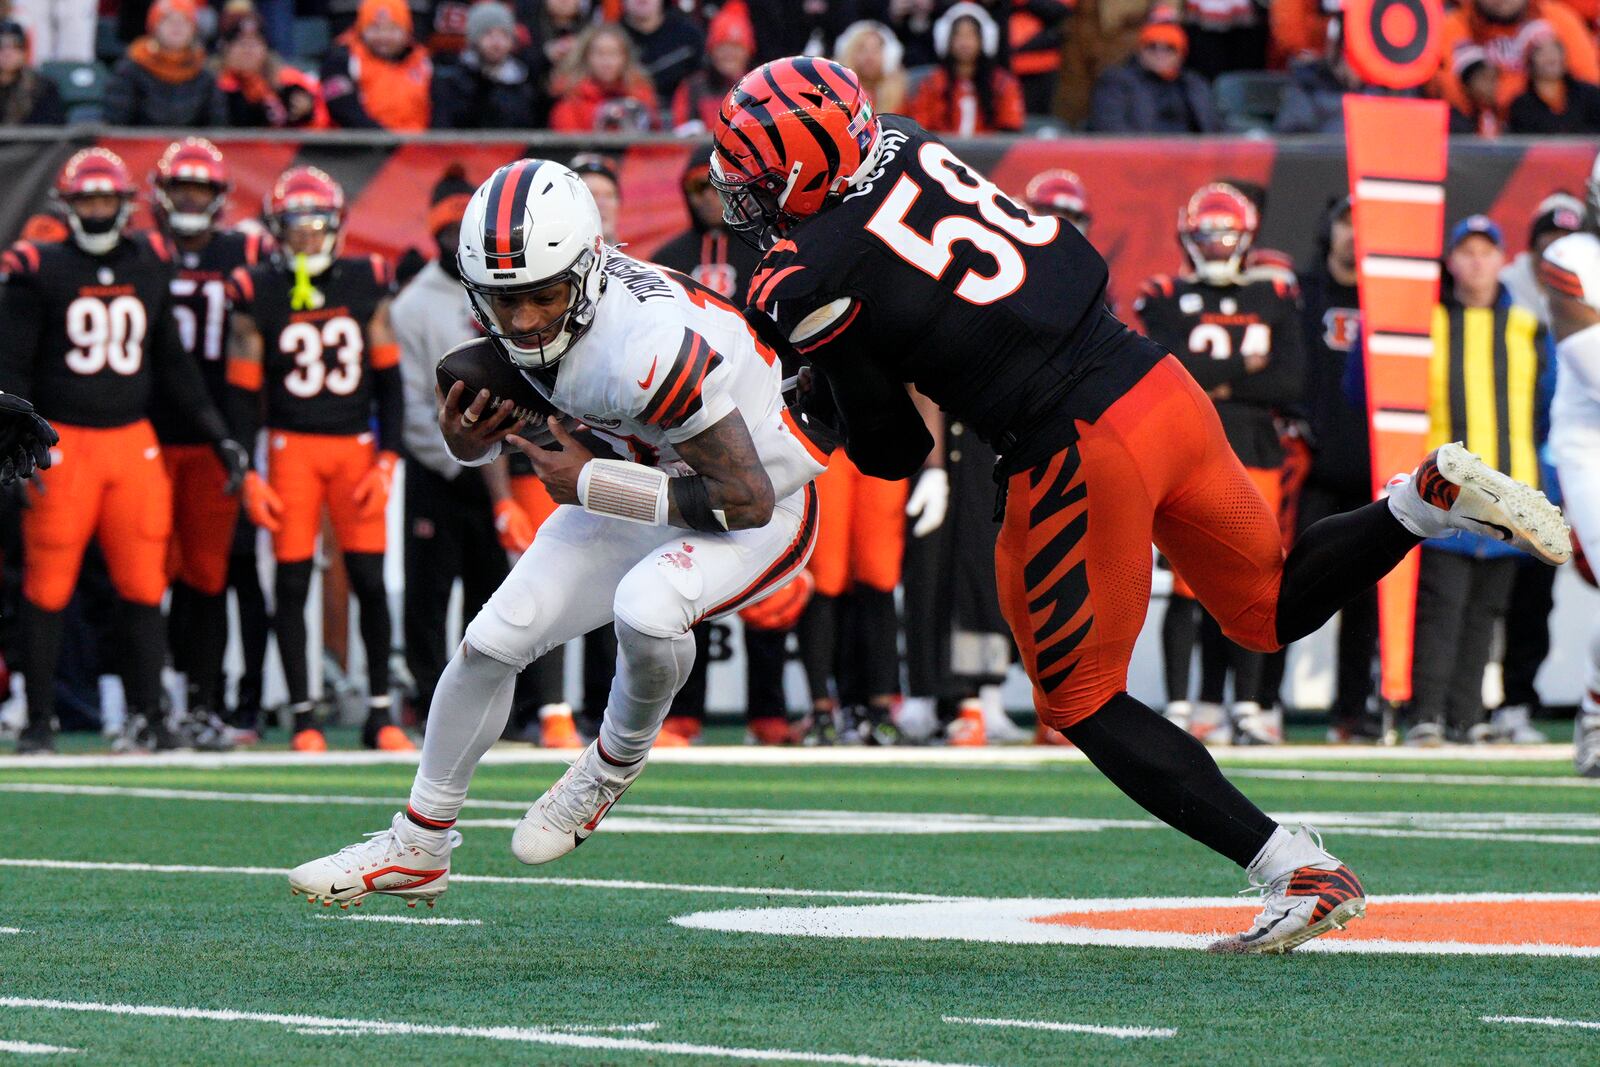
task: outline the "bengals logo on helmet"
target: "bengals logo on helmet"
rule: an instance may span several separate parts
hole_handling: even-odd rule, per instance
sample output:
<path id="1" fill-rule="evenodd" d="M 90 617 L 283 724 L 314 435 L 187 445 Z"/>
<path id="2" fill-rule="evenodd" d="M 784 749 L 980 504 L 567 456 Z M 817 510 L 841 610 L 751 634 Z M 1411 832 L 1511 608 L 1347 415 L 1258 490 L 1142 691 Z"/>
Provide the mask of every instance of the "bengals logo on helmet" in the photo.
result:
<path id="1" fill-rule="evenodd" d="M 785 234 L 793 224 L 819 212 L 858 175 L 868 172 L 879 148 L 881 127 L 854 72 L 825 59 L 794 57 L 769 62 L 744 76 L 726 96 L 719 114 L 711 165 L 712 181 L 722 195 L 727 224 L 763 248 Z"/>

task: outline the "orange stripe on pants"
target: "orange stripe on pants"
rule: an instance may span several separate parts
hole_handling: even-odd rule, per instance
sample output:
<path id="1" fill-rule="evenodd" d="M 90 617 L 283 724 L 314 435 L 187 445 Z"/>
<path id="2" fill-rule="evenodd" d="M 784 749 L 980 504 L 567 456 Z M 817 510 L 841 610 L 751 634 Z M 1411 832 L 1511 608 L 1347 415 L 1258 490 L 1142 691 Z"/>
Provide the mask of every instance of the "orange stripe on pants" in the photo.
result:
<path id="1" fill-rule="evenodd" d="M 59 425 L 58 462 L 40 474 L 44 492 L 28 489 L 29 506 L 22 514 L 24 553 L 23 594 L 44 611 L 61 611 L 70 601 L 89 540 L 97 536 L 114 587 L 121 598 L 145 605 L 158 605 L 167 586 L 166 561 L 172 526 L 172 489 L 153 429 L 143 420 L 121 427 L 106 429 Z"/>
<path id="2" fill-rule="evenodd" d="M 1035 706 L 1043 722 L 1060 730 L 1082 720 L 1126 688 L 1128 665 L 1149 604 L 1152 540 L 1186 576 L 1201 602 L 1233 640 L 1251 649 L 1276 648 L 1276 605 L 1284 558 L 1275 515 L 1227 443 L 1213 405 L 1175 358 L 1168 356 L 1092 424 L 1079 422 L 1080 440 L 1036 467 L 1010 477 L 1004 522 L 995 548 L 1000 604 L 1035 689 Z"/>

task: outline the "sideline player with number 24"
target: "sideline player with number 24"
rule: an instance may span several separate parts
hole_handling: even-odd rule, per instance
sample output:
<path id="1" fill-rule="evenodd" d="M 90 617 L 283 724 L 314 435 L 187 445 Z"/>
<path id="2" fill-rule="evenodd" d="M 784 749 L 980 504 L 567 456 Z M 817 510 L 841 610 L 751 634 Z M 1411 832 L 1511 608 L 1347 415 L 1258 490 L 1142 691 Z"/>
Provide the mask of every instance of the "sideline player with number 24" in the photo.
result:
<path id="1" fill-rule="evenodd" d="M 1214 406 L 1176 357 L 1125 327 L 1104 308 L 1106 264 L 1074 227 L 1028 212 L 912 120 L 874 114 L 854 73 L 828 61 L 799 57 L 769 62 L 741 79 L 722 104 L 710 166 L 730 224 L 766 252 L 750 287 L 748 313 L 764 318 L 827 378 L 842 417 L 846 448 L 863 472 L 890 479 L 914 474 L 932 443 L 905 387 L 910 384 L 996 448 L 1003 520 L 995 552 L 1000 599 L 1030 677 L 1041 722 L 1064 732 L 1120 789 L 1157 817 L 1240 865 L 1264 892 L 1264 908 L 1249 930 L 1217 944 L 1218 951 L 1283 952 L 1364 913 L 1361 882 L 1306 828 L 1291 834 L 1229 784 L 1201 743 L 1126 693 L 1127 666 L 1149 602 L 1152 540 L 1171 559 L 1230 637 L 1249 648 L 1269 651 L 1314 630 L 1427 536 L 1490 528 L 1552 565 L 1570 554 L 1561 513 L 1537 492 L 1489 469 L 1458 445 L 1447 445 L 1390 484 L 1388 499 L 1312 526 L 1285 559 L 1276 520 L 1226 441 Z"/>

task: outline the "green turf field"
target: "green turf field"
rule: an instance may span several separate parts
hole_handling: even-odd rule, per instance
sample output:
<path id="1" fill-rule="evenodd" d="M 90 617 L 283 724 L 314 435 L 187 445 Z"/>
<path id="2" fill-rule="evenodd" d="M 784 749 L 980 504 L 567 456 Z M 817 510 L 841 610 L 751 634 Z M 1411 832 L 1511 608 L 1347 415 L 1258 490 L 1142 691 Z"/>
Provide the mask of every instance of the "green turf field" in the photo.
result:
<path id="1" fill-rule="evenodd" d="M 559 772 L 554 765 L 485 765 L 477 776 L 449 891 L 432 912 L 376 896 L 347 913 L 291 899 L 281 870 L 384 827 L 412 776 L 405 765 L 184 768 L 124 765 L 0 770 L 0 1060 L 128 1064 L 781 1063 L 1020 1065 L 1054 1063 L 1600 1063 L 1600 790 L 1559 763 L 1341 761 L 1241 767 L 1240 785 L 1272 813 L 1314 813 L 1330 844 L 1365 879 L 1377 918 L 1386 895 L 1447 894 L 1397 907 L 1385 945 L 1449 941 L 1451 953 L 1301 952 L 1286 958 L 1220 958 L 1186 948 L 1015 941 L 1077 930 L 1072 908 L 1096 912 L 1093 931 L 1148 930 L 1164 901 L 1131 907 L 1112 898 L 1226 898 L 1244 886 L 1241 872 L 1147 818 L 1083 763 L 1031 767 L 651 766 L 584 848 L 548 868 L 522 868 L 508 852 L 511 821 Z M 958 1021 L 993 1020 L 1128 1029 L 1127 1035 Z M 1451 899 L 1450 894 L 1569 894 L 1557 900 Z M 1589 1027 L 1484 1021 L 1487 1016 L 1588 1022 Z"/>

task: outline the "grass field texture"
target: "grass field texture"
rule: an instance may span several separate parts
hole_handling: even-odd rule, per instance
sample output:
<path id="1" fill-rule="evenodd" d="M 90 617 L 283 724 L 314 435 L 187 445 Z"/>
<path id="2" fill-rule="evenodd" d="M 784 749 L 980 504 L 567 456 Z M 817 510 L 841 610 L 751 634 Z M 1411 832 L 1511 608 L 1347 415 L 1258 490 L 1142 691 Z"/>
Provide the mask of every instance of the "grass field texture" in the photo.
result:
<path id="1" fill-rule="evenodd" d="M 0 1060 L 96 1063 L 783 1063 L 1016 1065 L 1050 1063 L 1600 1063 L 1600 790 L 1561 764 L 1350 760 L 1238 766 L 1238 784 L 1271 813 L 1311 821 L 1366 882 L 1374 909 L 1338 943 L 1280 958 L 1221 958 L 1182 946 L 1253 911 L 1240 871 L 1147 817 L 1083 763 L 1029 766 L 652 765 L 586 847 L 551 867 L 523 868 L 508 853 L 513 821 L 560 771 L 555 764 L 483 766 L 463 818 L 451 889 L 433 911 L 374 896 L 359 910 L 313 908 L 289 895 L 283 870 L 384 827 L 410 785 L 406 765 L 189 768 L 123 765 L 0 769 Z"/>

